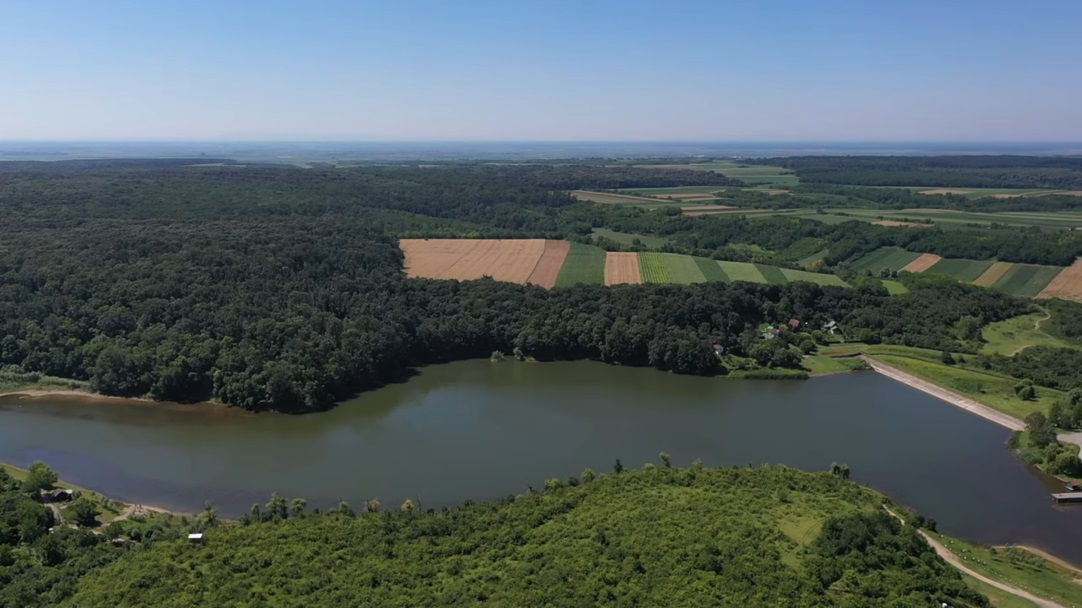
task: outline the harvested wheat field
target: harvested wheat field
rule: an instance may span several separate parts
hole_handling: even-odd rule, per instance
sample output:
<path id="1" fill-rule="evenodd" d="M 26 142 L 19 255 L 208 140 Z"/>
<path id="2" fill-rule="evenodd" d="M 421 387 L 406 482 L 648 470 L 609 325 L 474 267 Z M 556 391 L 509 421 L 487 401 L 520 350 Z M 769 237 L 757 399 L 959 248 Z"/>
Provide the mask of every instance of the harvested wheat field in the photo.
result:
<path id="1" fill-rule="evenodd" d="M 734 207 L 727 205 L 698 205 L 694 206 L 684 206 L 680 209 L 685 212 L 704 211 L 714 211 L 734 209 Z"/>
<path id="2" fill-rule="evenodd" d="M 632 252 L 607 252 L 605 260 L 605 268 L 604 273 L 605 285 L 611 285 L 627 283 L 637 284 L 642 282 L 638 253 Z"/>
<path id="3" fill-rule="evenodd" d="M 555 284 L 559 273 L 570 249 L 570 242 L 559 240 L 546 240 L 544 247 L 544 252 L 528 279 L 528 283 L 551 289 Z"/>
<path id="4" fill-rule="evenodd" d="M 1082 257 L 1074 262 L 1075 263 L 1061 271 L 1036 297 L 1041 298 L 1059 298 L 1082 302 Z"/>
<path id="5" fill-rule="evenodd" d="M 1014 264 L 1006 262 L 995 262 L 983 273 L 974 282 L 975 285 L 984 286 L 990 286 L 996 283 Z"/>
<path id="6" fill-rule="evenodd" d="M 400 239 L 399 244 L 405 255 L 405 269 L 408 277 L 469 280 L 489 276 L 496 280 L 520 283 L 526 283 L 545 251 L 545 239 Z"/>
<path id="7" fill-rule="evenodd" d="M 718 197 L 710 193 L 696 192 L 689 192 L 685 193 L 675 192 L 656 195 L 660 198 L 667 199 L 677 199 L 683 201 L 712 200 Z"/>
<path id="8" fill-rule="evenodd" d="M 932 227 L 932 224 L 928 224 L 895 220 L 878 220 L 880 221 L 871 222 L 876 225 L 885 226 L 896 226 L 919 227 L 925 228 Z"/>
<path id="9" fill-rule="evenodd" d="M 916 272 L 922 272 L 926 270 L 937 263 L 942 260 L 942 257 L 934 254 L 923 254 L 911 262 L 910 262 L 900 269 L 901 271 Z"/>

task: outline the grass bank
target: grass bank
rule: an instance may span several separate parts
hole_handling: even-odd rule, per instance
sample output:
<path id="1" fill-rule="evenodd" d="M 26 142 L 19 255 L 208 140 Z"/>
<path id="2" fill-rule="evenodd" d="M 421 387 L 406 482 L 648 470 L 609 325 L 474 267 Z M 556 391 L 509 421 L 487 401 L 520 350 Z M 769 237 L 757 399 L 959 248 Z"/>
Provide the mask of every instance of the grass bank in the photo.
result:
<path id="1" fill-rule="evenodd" d="M 942 362 L 942 354 L 937 351 L 897 345 L 872 345 L 852 343 L 825 347 L 821 351 L 826 355 L 852 354 L 859 352 L 926 381 L 950 390 L 992 408 L 1020 419 L 1034 412 L 1046 413 L 1053 402 L 1065 398 L 1064 392 L 1039 386 L 1035 399 L 1023 400 L 1015 394 L 1014 388 L 1019 382 L 1016 378 L 990 371 L 977 368 L 963 355 L 955 355 L 956 362 L 953 366 Z"/>
<path id="2" fill-rule="evenodd" d="M 1026 590 L 1035 595 L 1061 604 L 1067 607 L 1082 607 L 1082 571 L 1056 559 L 1049 559 L 1022 547 L 988 547 L 932 532 L 928 532 L 975 571 L 995 580 Z M 992 594 L 979 589 L 991 598 Z M 1024 605 L 1008 603 L 1004 606 Z"/>

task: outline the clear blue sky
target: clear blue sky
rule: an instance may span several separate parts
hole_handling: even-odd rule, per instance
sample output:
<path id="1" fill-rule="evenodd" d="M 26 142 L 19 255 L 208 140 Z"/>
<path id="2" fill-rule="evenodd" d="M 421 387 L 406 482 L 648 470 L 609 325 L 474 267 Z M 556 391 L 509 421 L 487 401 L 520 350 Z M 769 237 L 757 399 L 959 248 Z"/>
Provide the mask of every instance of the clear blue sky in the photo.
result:
<path id="1" fill-rule="evenodd" d="M 1082 0 L 745 0 L 740 2 L 683 0 L 463 0 L 303 1 L 177 0 L 0 0 L 0 140 L 59 139 L 457 140 L 968 141 L 1081 141 L 1082 133 Z"/>

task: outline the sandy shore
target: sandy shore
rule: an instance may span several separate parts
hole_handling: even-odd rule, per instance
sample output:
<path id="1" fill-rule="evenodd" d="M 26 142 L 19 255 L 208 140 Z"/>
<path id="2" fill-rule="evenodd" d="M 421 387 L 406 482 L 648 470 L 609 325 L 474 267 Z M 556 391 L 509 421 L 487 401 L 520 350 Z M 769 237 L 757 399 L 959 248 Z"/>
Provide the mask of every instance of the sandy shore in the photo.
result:
<path id="1" fill-rule="evenodd" d="M 1012 430 L 1020 431 L 1025 429 L 1025 423 L 1021 420 L 973 400 L 931 383 L 893 367 L 880 362 L 867 356 L 860 356 L 875 371 L 886 376 L 903 383 Z"/>

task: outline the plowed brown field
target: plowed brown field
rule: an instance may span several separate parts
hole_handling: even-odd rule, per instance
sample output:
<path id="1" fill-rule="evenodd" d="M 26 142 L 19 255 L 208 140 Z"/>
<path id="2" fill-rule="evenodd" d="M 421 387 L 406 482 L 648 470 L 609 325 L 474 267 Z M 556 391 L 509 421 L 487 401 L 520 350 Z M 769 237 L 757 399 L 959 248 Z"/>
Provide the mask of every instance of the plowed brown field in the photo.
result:
<path id="1" fill-rule="evenodd" d="M 638 284 L 642 282 L 638 254 L 634 252 L 610 252 L 606 254 L 604 275 L 605 279 L 605 285 L 612 285 L 626 283 Z"/>
<path id="2" fill-rule="evenodd" d="M 942 258 L 940 256 L 933 254 L 922 254 L 922 255 L 899 270 L 913 272 L 922 272 L 939 262 Z"/>
<path id="3" fill-rule="evenodd" d="M 1051 298 L 1055 297 L 1082 302 L 1082 257 L 1074 263 L 1061 271 L 1036 297 L 1041 298 Z"/>
<path id="4" fill-rule="evenodd" d="M 558 240 L 546 240 L 543 254 L 528 279 L 528 283 L 551 289 L 555 284 L 558 275 L 570 248 L 570 242 Z"/>
<path id="5" fill-rule="evenodd" d="M 399 244 L 405 255 L 405 269 L 409 277 L 470 280 L 489 276 L 496 280 L 520 283 L 525 283 L 533 272 L 545 250 L 545 239 L 400 239 Z"/>
<path id="6" fill-rule="evenodd" d="M 984 286 L 991 286 L 1003 276 L 1014 264 L 1006 262 L 995 262 L 979 277 L 974 282 L 975 285 Z"/>

